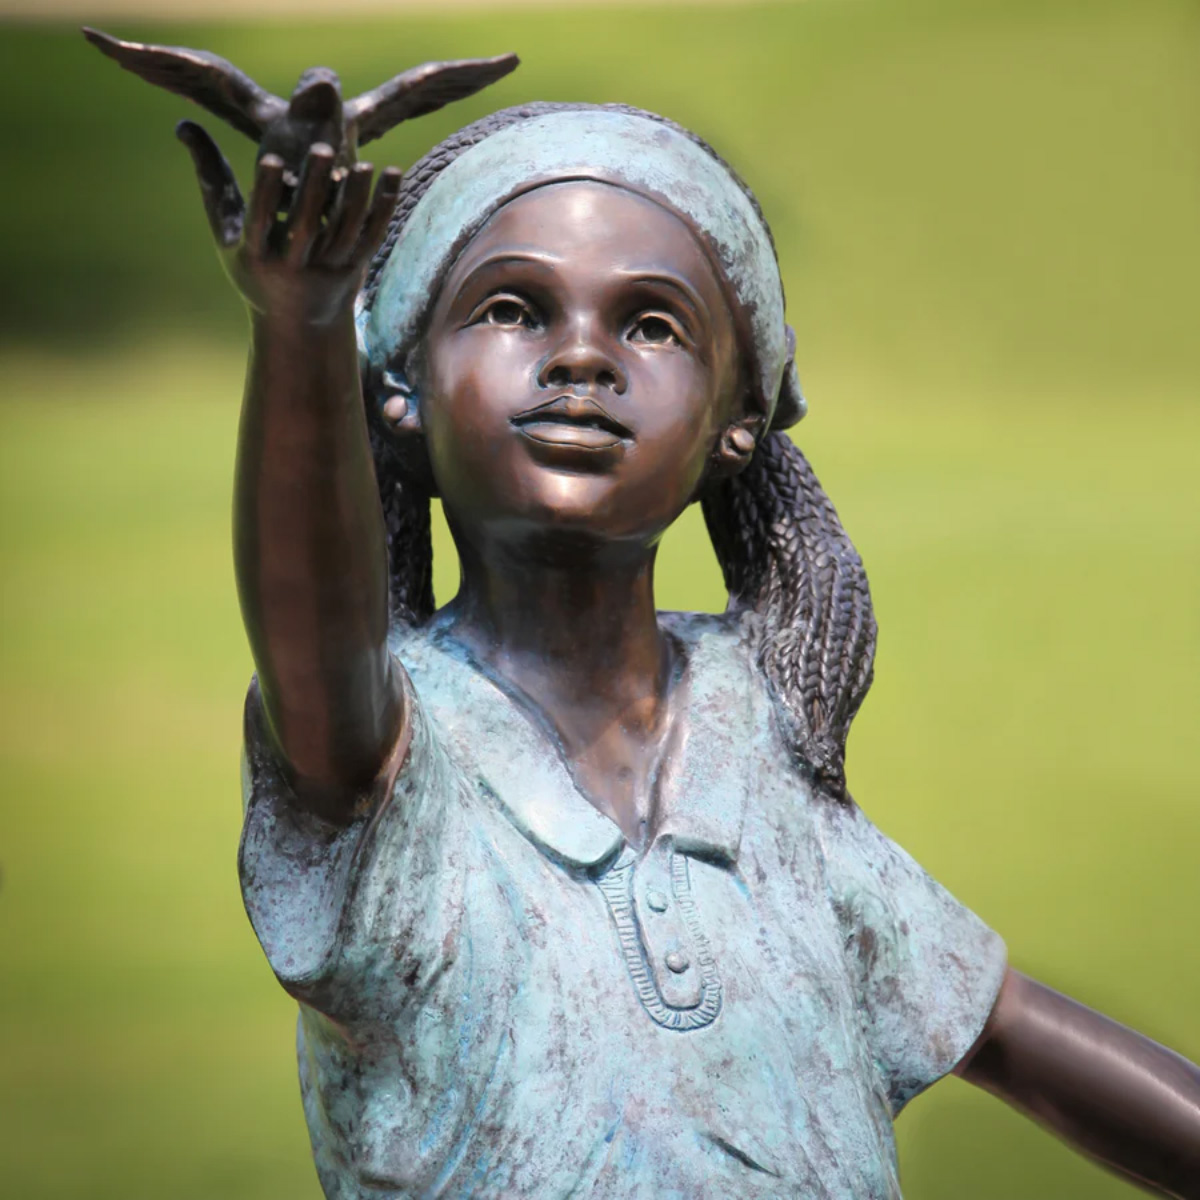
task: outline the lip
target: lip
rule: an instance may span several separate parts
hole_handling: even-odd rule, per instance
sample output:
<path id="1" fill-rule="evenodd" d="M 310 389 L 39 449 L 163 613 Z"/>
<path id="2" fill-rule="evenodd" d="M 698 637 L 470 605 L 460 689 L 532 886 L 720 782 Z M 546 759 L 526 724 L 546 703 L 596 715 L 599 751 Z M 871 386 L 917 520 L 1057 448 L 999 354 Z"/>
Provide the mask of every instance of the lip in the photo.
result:
<path id="1" fill-rule="evenodd" d="M 545 445 L 566 447 L 587 451 L 609 450 L 634 439 L 633 432 L 614 417 L 592 397 L 573 393 L 565 393 L 510 418 L 510 423 L 527 439 Z"/>

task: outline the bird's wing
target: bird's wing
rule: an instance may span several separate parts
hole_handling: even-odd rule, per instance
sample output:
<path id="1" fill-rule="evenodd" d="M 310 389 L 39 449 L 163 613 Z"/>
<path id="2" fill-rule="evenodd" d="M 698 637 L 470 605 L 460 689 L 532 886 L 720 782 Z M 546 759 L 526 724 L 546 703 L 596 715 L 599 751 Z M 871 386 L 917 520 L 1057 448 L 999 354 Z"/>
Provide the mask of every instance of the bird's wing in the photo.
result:
<path id="1" fill-rule="evenodd" d="M 473 94 L 508 74 L 518 65 L 519 59 L 514 53 L 487 59 L 464 60 L 424 64 L 403 73 L 376 88 L 353 99 L 346 106 L 347 125 L 357 125 L 357 142 L 362 144 L 379 137 L 403 121 L 435 111 L 445 105 Z"/>
<path id="2" fill-rule="evenodd" d="M 122 41 L 97 30 L 84 27 L 83 32 L 88 41 L 123 67 L 151 83 L 194 101 L 256 141 L 260 140 L 267 125 L 286 111 L 287 102 L 265 90 L 226 60 L 208 52 L 181 47 L 170 47 Z"/>

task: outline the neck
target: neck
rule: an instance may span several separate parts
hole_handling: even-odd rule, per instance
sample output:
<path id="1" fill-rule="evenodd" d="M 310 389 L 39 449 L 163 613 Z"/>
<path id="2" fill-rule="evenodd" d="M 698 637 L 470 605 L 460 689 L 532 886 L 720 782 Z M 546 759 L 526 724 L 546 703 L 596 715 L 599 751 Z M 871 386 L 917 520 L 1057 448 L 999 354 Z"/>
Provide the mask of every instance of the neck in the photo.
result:
<path id="1" fill-rule="evenodd" d="M 598 730 L 617 720 L 631 736 L 650 736 L 657 730 L 668 683 L 670 653 L 658 626 L 653 590 L 654 546 L 615 550 L 611 546 L 538 549 L 489 546 L 481 551 L 460 541 L 463 583 L 451 609 L 456 633 L 497 673 L 527 695 L 557 729 L 569 754 L 594 742 Z"/>

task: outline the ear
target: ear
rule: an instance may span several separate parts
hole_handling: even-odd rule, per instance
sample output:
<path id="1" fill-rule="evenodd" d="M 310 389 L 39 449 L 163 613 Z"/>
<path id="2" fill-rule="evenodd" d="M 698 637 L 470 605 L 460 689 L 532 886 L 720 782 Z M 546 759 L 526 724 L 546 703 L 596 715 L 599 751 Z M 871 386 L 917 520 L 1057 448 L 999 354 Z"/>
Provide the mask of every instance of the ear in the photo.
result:
<path id="1" fill-rule="evenodd" d="M 762 415 L 756 414 L 743 417 L 729 424 L 722 433 L 713 451 L 709 479 L 725 479 L 740 473 L 750 462 L 763 429 L 764 419 Z"/>
<path id="2" fill-rule="evenodd" d="M 402 366 L 393 364 L 385 368 L 371 368 L 364 383 L 369 399 L 375 404 L 382 428 L 393 438 L 406 441 L 423 433 L 417 394 L 408 379 Z"/>

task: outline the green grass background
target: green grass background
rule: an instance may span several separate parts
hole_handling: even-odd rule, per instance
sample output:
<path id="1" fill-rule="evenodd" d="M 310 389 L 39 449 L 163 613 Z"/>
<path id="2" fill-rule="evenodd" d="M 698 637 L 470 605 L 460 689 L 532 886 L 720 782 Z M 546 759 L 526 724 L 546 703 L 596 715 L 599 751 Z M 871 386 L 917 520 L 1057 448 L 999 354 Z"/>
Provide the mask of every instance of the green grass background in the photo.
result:
<path id="1" fill-rule="evenodd" d="M 755 187 L 777 232 L 812 414 L 797 431 L 867 559 L 882 628 L 877 683 L 851 739 L 851 786 L 872 817 L 1007 938 L 1015 965 L 1200 1059 L 1200 768 L 1197 751 L 1200 567 L 1200 9 L 1185 0 L 810 0 L 762 7 L 640 7 L 178 27 L 121 22 L 113 32 L 216 49 L 282 93 L 313 60 L 338 66 L 352 92 L 420 59 L 519 50 L 525 65 L 488 95 L 390 134 L 377 157 L 405 164 L 444 133 L 493 106 L 535 97 L 626 100 L 670 113 L 712 138 Z M 116 70 L 65 27 L 2 26 L 0 242 L 0 611 L 0 1193 L 17 1198 L 316 1198 L 294 1075 L 291 1004 L 272 981 L 241 911 L 235 870 L 239 709 L 250 666 L 237 617 L 228 541 L 230 477 L 244 340 L 243 319 L 212 255 L 185 155 L 170 133 L 186 105 Z M 990 1099 L 953 1080 L 916 1102 L 899 1122 L 903 1181 L 914 1200 L 1092 1200 L 1132 1194 Z M 689 516 L 665 547 L 659 589 L 664 607 L 721 607 L 719 580 L 699 522 Z M 437 572 L 443 599 L 454 590 L 454 563 L 442 536 Z M 250 148 L 221 132 L 244 173 Z"/>

